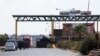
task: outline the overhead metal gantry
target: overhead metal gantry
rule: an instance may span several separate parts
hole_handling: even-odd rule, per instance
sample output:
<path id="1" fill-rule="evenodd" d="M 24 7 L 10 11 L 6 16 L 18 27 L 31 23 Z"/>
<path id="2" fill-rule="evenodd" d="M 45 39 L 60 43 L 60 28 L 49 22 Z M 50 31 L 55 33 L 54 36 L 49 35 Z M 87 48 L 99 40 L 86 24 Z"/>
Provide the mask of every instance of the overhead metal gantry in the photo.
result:
<path id="1" fill-rule="evenodd" d="M 88 15 L 86 16 L 82 15 L 84 16 L 79 15 L 73 16 L 67 16 L 53 15 L 13 15 L 14 18 L 16 18 L 16 21 L 100 21 L 100 15 Z"/>
<path id="2" fill-rule="evenodd" d="M 71 16 L 67 16 L 53 15 L 13 15 L 13 16 L 15 19 L 15 29 L 16 41 L 17 39 L 17 22 L 28 22 L 26 21 L 32 22 L 30 21 L 37 22 L 45 22 L 43 21 L 49 22 L 47 21 L 52 22 L 52 26 L 53 24 L 52 29 L 52 37 L 54 37 L 53 32 L 54 25 L 54 21 L 97 21 L 97 33 L 98 31 L 98 21 L 100 21 L 100 15 L 89 15 L 85 16 L 87 15 L 81 15 Z"/>

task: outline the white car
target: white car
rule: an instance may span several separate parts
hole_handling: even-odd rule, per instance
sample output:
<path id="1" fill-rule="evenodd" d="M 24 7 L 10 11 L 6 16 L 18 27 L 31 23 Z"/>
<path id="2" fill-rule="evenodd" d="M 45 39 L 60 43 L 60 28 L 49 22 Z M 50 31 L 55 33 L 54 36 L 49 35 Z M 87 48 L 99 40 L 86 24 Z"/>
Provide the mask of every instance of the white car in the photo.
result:
<path id="1" fill-rule="evenodd" d="M 11 50 L 15 51 L 16 49 L 16 48 L 13 42 L 7 42 L 5 45 L 5 51 L 10 51 Z"/>

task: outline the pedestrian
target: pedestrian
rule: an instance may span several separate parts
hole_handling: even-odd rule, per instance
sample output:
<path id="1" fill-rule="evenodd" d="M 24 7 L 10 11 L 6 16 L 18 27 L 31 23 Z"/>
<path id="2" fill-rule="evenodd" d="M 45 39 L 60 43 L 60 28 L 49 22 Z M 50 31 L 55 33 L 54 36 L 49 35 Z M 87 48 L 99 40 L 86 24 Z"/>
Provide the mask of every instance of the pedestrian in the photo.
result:
<path id="1" fill-rule="evenodd" d="M 23 48 L 23 44 L 22 41 L 18 41 L 18 45 L 20 50 Z"/>

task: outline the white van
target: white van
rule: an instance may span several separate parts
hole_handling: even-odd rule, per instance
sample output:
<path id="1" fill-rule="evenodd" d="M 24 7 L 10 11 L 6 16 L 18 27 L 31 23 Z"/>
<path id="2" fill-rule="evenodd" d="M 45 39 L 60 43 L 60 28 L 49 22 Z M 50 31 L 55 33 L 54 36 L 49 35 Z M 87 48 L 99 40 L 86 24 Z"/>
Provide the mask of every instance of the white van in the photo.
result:
<path id="1" fill-rule="evenodd" d="M 5 45 L 5 51 L 10 51 L 11 50 L 15 51 L 16 49 L 16 48 L 13 42 L 7 42 Z"/>

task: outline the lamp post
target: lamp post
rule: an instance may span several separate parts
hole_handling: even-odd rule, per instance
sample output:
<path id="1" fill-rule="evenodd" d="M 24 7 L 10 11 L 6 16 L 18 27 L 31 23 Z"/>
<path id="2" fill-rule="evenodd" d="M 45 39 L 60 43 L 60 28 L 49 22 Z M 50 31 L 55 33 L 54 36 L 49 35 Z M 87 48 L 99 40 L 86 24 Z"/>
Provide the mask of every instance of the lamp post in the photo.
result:
<path id="1" fill-rule="evenodd" d="M 88 12 L 90 8 L 90 0 L 88 0 L 87 11 Z M 86 33 L 87 35 L 87 31 L 88 23 L 88 19 L 86 22 Z M 88 15 L 88 14 L 87 13 L 87 15 Z"/>
<path id="2" fill-rule="evenodd" d="M 88 6 L 87 11 L 89 11 L 90 5 L 90 0 L 88 0 Z"/>

